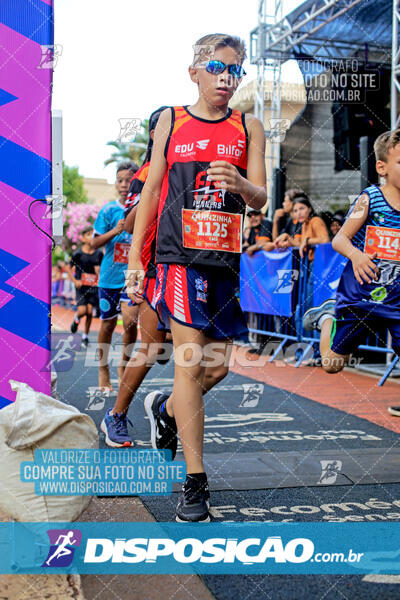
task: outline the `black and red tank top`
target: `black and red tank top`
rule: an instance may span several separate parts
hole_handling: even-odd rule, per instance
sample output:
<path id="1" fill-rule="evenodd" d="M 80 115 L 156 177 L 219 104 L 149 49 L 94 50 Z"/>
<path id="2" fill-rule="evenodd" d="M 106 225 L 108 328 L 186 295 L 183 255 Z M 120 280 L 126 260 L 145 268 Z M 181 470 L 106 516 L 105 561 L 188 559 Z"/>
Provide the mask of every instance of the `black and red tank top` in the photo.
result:
<path id="1" fill-rule="evenodd" d="M 154 278 L 156 277 L 155 255 L 156 245 L 156 240 L 157 220 L 155 219 L 148 230 L 141 254 L 141 261 L 147 277 Z M 124 209 L 124 218 L 126 218 L 133 208 L 135 208 L 139 202 L 142 190 L 146 181 L 149 169 L 150 162 L 148 161 L 139 169 L 131 179 L 130 186 Z"/>
<path id="2" fill-rule="evenodd" d="M 246 176 L 248 139 L 244 113 L 230 109 L 225 117 L 211 121 L 192 115 L 186 106 L 172 107 L 172 118 L 171 127 L 165 150 L 167 170 L 164 190 L 159 203 L 156 263 L 195 264 L 206 266 L 231 267 L 238 273 L 240 260 L 242 223 L 246 205 L 241 195 L 227 191 L 220 186 L 220 182 L 208 180 L 207 171 L 212 161 L 223 160 L 235 165 L 242 176 Z"/>

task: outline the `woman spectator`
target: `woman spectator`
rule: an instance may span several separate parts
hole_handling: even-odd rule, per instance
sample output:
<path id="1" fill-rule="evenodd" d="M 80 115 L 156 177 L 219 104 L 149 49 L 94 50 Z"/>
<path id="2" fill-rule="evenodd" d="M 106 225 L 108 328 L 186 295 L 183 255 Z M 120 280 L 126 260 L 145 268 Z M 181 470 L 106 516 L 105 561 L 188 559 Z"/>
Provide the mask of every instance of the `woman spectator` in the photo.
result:
<path id="1" fill-rule="evenodd" d="M 296 235 L 301 235 L 301 225 L 294 219 L 292 214 L 294 201 L 297 197 L 307 197 L 305 193 L 299 188 L 293 188 L 286 191 L 283 203 L 282 208 L 276 209 L 273 217 L 272 238 L 275 241 L 278 236 L 283 233 L 288 233 L 292 238 Z"/>
<path id="2" fill-rule="evenodd" d="M 330 242 L 328 230 L 323 220 L 318 216 L 315 213 L 311 203 L 307 197 L 299 197 L 294 200 L 293 213 L 294 217 L 301 225 L 301 236 L 296 236 L 292 237 L 287 233 L 282 234 L 275 240 L 276 247 L 283 249 L 290 247 L 298 247 L 300 250 L 300 255 L 304 257 L 307 247 L 309 260 L 313 260 L 314 252 L 310 246 Z"/>

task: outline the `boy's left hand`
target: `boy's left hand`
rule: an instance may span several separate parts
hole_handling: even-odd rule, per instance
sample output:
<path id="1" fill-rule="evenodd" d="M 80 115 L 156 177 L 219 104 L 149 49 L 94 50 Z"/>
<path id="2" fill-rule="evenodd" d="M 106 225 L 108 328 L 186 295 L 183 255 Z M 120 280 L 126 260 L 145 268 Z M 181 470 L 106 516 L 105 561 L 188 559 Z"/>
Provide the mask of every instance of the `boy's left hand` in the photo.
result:
<path id="1" fill-rule="evenodd" d="M 207 171 L 208 178 L 212 181 L 216 181 L 220 182 L 220 187 L 234 193 L 240 193 L 243 189 L 243 178 L 238 171 L 236 167 L 226 161 L 218 160 L 210 163 L 210 167 Z"/>

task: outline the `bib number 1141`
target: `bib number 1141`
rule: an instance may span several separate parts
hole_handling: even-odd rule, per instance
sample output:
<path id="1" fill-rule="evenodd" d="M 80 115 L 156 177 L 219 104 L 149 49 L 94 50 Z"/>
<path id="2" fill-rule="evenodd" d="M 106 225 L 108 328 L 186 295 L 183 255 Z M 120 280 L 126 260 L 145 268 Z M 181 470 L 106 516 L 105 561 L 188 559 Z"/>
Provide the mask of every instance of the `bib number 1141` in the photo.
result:
<path id="1" fill-rule="evenodd" d="M 366 233 L 364 251 L 370 255 L 377 253 L 377 257 L 381 259 L 400 261 L 400 230 L 395 228 L 372 226 L 368 225 L 366 229 Z"/>

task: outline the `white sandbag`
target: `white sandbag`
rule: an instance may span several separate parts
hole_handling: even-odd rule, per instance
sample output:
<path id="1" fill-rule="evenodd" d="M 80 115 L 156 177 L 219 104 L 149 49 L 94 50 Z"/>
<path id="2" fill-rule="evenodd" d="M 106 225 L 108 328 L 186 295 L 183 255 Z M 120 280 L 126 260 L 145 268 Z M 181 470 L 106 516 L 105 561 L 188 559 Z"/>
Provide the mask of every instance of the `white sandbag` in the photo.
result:
<path id="1" fill-rule="evenodd" d="M 40 392 L 36 392 L 27 384 L 10 380 L 11 388 L 18 393 L 15 402 L 0 410 L 0 509 L 8 516 L 18 521 L 72 521 L 77 519 L 90 503 L 91 496 L 40 496 L 35 494 L 34 483 L 20 481 L 20 462 L 34 460 L 34 451 L 38 449 L 67 448 L 98 448 L 98 434 L 96 426 L 90 417 L 81 413 L 75 408 Z"/>

